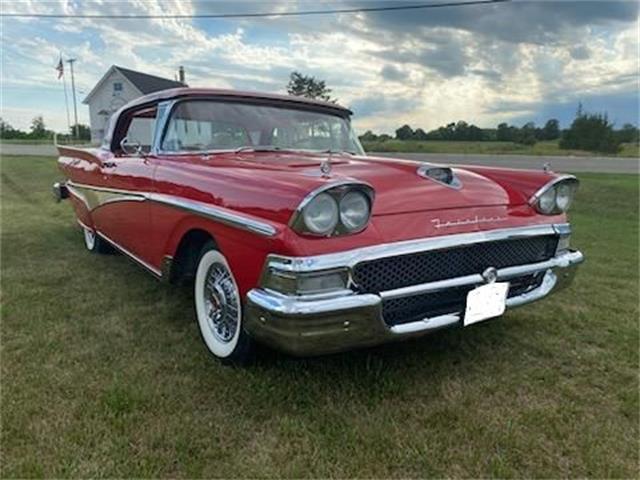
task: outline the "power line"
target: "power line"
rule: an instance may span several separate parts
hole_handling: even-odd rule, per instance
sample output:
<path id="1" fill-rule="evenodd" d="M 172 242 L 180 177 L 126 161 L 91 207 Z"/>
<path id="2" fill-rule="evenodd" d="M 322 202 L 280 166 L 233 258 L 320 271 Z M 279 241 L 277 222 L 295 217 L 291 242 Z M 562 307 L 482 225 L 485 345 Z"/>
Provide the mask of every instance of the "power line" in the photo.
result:
<path id="1" fill-rule="evenodd" d="M 304 16 L 349 13 L 382 12 L 408 10 L 416 10 L 451 7 L 504 3 L 512 0 L 468 0 L 466 1 L 422 4 L 380 7 L 346 8 L 342 9 L 272 12 L 237 13 L 217 14 L 142 14 L 129 15 L 109 14 L 57 14 L 23 13 L 0 13 L 0 17 L 29 18 L 75 18 L 98 19 L 186 19 L 193 18 L 214 19 L 237 18 L 254 18 L 288 16 Z"/>

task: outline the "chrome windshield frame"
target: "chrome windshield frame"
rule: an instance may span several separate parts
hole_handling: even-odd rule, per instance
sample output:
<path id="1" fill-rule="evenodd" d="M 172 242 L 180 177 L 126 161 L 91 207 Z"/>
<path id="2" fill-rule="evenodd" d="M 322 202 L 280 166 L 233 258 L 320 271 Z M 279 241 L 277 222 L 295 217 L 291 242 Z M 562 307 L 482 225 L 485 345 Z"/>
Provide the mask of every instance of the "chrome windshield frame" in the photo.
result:
<path id="1" fill-rule="evenodd" d="M 236 152 L 237 148 L 225 149 L 215 149 L 196 151 L 191 150 L 175 151 L 163 150 L 161 147 L 168 128 L 172 113 L 178 104 L 189 101 L 223 101 L 226 103 L 251 104 L 252 105 L 261 106 L 261 104 L 242 100 L 241 98 L 235 99 L 224 99 L 213 97 L 201 97 L 195 98 L 184 97 L 163 101 L 158 104 L 158 112 L 159 112 L 153 134 L 151 153 L 158 156 L 165 155 L 210 155 Z M 354 130 L 349 116 L 332 113 L 311 108 L 304 108 L 300 106 L 278 106 L 277 108 L 308 111 L 341 118 L 345 121 L 349 129 L 349 137 L 356 145 L 361 150 L 355 154 L 358 156 L 366 156 L 366 153 Z M 322 154 L 322 150 L 314 150 L 294 149 L 306 154 Z M 295 150 L 283 148 L 284 151 L 290 151 Z"/>

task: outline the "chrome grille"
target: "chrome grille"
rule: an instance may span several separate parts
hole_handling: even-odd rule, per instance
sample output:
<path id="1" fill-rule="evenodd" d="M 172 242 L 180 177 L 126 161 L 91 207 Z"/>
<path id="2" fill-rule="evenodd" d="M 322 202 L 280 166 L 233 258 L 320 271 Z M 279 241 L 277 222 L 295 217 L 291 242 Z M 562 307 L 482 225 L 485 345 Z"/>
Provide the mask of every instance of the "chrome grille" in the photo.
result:
<path id="1" fill-rule="evenodd" d="M 383 300 L 383 316 L 385 323 L 391 326 L 420 320 L 430 317 L 447 314 L 464 312 L 466 308 L 466 297 L 468 293 L 475 286 L 466 286 L 413 296 Z M 544 271 L 535 274 L 527 275 L 510 279 L 509 297 L 519 296 L 540 286 L 544 277 Z"/>
<path id="2" fill-rule="evenodd" d="M 372 260 L 359 263 L 353 268 L 353 279 L 359 291 L 363 293 L 379 293 L 383 291 L 468 275 L 481 273 L 488 267 L 502 268 L 539 262 L 547 260 L 554 256 L 558 240 L 556 235 L 543 236 L 487 242 L 456 247 Z"/>

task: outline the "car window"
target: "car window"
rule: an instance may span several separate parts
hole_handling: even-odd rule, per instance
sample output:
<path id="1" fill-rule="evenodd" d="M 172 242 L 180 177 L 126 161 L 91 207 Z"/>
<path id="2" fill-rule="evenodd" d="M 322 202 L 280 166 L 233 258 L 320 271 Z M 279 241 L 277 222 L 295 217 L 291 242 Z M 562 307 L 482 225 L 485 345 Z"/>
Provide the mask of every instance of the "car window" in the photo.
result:
<path id="1" fill-rule="evenodd" d="M 151 109 L 147 109 L 143 111 L 134 113 L 126 132 L 126 136 L 129 143 L 139 144 L 144 152 L 149 152 L 152 144 L 156 120 L 156 108 Z"/>
<path id="2" fill-rule="evenodd" d="M 342 150 L 359 153 L 363 152 L 347 118 L 320 111 L 225 101 L 203 100 L 190 100 L 181 102 L 174 107 L 163 138 L 161 149 L 168 152 L 210 151 L 237 149 L 241 147 L 272 147 L 295 150 Z"/>

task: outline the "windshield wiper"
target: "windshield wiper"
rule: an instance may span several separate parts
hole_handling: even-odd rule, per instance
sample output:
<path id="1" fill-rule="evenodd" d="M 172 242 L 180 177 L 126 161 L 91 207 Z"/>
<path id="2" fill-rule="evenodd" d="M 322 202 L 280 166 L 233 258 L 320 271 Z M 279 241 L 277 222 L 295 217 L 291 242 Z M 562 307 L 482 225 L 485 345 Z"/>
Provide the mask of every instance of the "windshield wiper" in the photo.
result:
<path id="1" fill-rule="evenodd" d="M 313 153 L 324 154 L 341 154 L 356 155 L 356 152 L 354 152 L 346 150 L 342 150 L 326 149 L 327 150 L 323 150 L 315 152 Z"/>
<path id="2" fill-rule="evenodd" d="M 283 149 L 277 146 L 268 145 L 256 146 L 245 145 L 236 149 L 234 153 L 246 152 L 244 151 L 251 152 L 267 152 L 282 151 Z"/>

